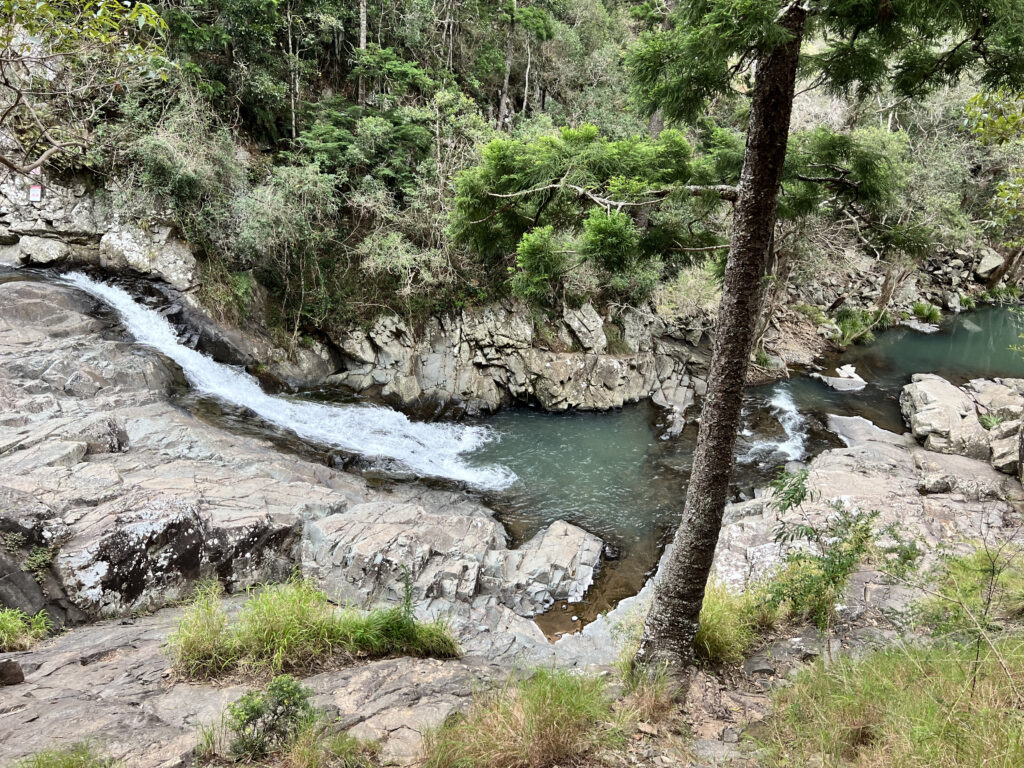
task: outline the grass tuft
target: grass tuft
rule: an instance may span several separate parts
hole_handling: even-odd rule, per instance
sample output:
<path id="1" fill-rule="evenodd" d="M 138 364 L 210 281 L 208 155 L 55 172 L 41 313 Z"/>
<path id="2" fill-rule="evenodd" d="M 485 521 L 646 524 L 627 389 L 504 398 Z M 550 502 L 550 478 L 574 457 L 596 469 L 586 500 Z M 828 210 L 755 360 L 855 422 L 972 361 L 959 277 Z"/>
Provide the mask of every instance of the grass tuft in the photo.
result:
<path id="1" fill-rule="evenodd" d="M 511 682 L 502 689 L 479 695 L 465 716 L 457 716 L 427 738 L 426 768 L 550 768 L 557 765 L 578 765 L 599 750 L 616 748 L 625 742 L 604 679 L 577 675 L 564 671 L 542 669 L 526 680 Z"/>
<path id="2" fill-rule="evenodd" d="M 976 665 L 974 647 L 946 645 L 923 648 L 903 648 L 881 651 L 856 661 L 841 659 L 827 667 L 820 661 L 798 676 L 793 684 L 775 695 L 775 714 L 765 722 L 761 736 L 763 761 L 768 768 L 799 765 L 923 768 L 959 768 L 963 766 L 1024 766 L 1024 718 L 1018 693 L 1024 679 L 1024 637 L 1008 637 L 982 649 Z"/>
<path id="3" fill-rule="evenodd" d="M 912 304 L 912 311 L 915 317 L 924 322 L 932 324 L 937 324 L 941 322 L 942 316 L 940 308 L 928 302 L 920 301 Z"/>
<path id="4" fill-rule="evenodd" d="M 48 615 L 42 611 L 34 615 L 30 615 L 19 609 L 0 608 L 0 652 L 5 652 L 26 650 L 36 642 L 46 637 L 53 628 L 53 624 Z"/>
<path id="5" fill-rule="evenodd" d="M 335 608 L 324 592 L 305 579 L 295 578 L 285 583 L 266 586 L 251 593 L 235 623 L 230 623 L 220 604 L 220 587 L 214 584 L 202 584 L 185 612 L 177 630 L 168 640 L 168 649 L 176 670 L 188 679 L 209 679 L 239 666 L 260 675 L 272 676 L 286 672 L 307 671 L 339 654 L 361 657 L 378 657 L 392 655 L 449 658 L 460 656 L 459 646 L 444 621 L 420 622 L 413 617 L 410 599 L 401 606 L 381 608 L 369 612 Z"/>
<path id="6" fill-rule="evenodd" d="M 61 749 L 53 749 L 40 752 L 16 762 L 12 768 L 117 768 L 122 763 L 100 756 L 88 742 Z"/>
<path id="7" fill-rule="evenodd" d="M 304 726 L 284 754 L 283 761 L 284 768 L 372 768 L 376 765 L 375 758 L 381 749 L 377 743 L 365 741 L 354 737 L 344 732 L 332 732 L 330 726 L 322 720 L 313 719 Z"/>
<path id="8" fill-rule="evenodd" d="M 712 581 L 707 585 L 700 614 L 698 631 L 695 638 L 695 649 L 697 657 L 711 664 L 729 664 L 741 662 L 746 654 L 775 623 L 776 613 L 756 590 L 735 594 L 719 583 Z"/>

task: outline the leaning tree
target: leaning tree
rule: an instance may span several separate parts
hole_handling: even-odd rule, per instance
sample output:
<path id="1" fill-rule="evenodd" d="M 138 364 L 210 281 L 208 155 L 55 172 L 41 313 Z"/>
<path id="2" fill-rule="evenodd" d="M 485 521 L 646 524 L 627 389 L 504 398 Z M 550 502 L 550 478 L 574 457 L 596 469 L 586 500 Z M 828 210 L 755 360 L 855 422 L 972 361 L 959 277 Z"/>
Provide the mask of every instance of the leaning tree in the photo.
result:
<path id="1" fill-rule="evenodd" d="M 671 24 L 644 37 L 630 59 L 638 93 L 651 111 L 660 109 L 668 120 L 687 121 L 698 117 L 712 99 L 738 91 L 749 95 L 749 120 L 743 166 L 735 196 L 732 232 L 710 371 L 683 518 L 661 566 L 635 661 L 640 664 L 663 663 L 676 670 L 691 664 L 699 614 L 727 502 L 744 383 L 758 323 L 775 232 L 779 193 L 786 158 L 792 107 L 798 83 L 862 97 L 887 87 L 900 99 L 918 99 L 934 88 L 970 76 L 988 88 L 1019 88 L 1024 81 L 1024 0 L 791 0 L 694 0 L 676 3 Z"/>

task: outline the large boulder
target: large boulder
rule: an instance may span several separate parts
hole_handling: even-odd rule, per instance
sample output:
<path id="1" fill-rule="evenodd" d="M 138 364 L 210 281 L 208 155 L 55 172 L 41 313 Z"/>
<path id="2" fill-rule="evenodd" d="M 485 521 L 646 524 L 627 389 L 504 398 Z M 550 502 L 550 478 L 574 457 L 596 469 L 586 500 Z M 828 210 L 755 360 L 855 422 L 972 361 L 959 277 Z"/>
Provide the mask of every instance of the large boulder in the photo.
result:
<path id="1" fill-rule="evenodd" d="M 986 248 L 982 252 L 982 256 L 975 269 L 975 275 L 980 280 L 985 280 L 992 276 L 992 274 L 1004 264 L 1004 258 L 992 249 Z"/>
<path id="2" fill-rule="evenodd" d="M 912 383 L 905 386 L 900 398 L 902 412 L 915 437 L 922 441 L 926 449 L 941 453 L 959 455 L 988 461 L 991 452 L 988 434 L 978 420 L 973 399 L 964 392 L 940 377 L 930 374 L 915 374 L 912 378 Z"/>

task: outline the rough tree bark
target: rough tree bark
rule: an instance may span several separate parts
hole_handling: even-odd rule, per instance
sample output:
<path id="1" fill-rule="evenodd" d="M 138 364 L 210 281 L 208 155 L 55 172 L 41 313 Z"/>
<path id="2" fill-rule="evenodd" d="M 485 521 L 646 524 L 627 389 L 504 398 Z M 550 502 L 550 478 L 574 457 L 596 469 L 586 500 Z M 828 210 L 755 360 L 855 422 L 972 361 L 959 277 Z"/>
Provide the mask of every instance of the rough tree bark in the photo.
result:
<path id="1" fill-rule="evenodd" d="M 798 56 L 808 12 L 802 3 L 792 3 L 784 12 L 779 21 L 793 36 L 789 42 L 761 56 L 756 71 L 744 164 L 735 205 L 732 235 L 706 395 L 681 525 L 662 563 L 635 662 L 640 664 L 665 663 L 678 670 L 691 664 L 699 614 L 718 539 L 734 463 L 734 447 L 742 403 L 743 387 L 758 321 L 775 220 L 796 81 Z"/>

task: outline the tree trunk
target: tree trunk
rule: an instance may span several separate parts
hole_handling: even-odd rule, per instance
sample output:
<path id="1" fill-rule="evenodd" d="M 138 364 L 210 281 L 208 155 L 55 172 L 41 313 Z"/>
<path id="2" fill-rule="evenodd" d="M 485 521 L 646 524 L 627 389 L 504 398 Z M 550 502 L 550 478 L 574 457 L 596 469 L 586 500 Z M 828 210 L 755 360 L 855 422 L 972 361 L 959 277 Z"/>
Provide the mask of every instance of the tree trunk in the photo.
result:
<path id="1" fill-rule="evenodd" d="M 504 130 L 508 107 L 510 76 L 513 59 L 514 47 L 515 21 L 515 15 L 517 8 L 516 0 L 513 0 L 512 7 L 512 15 L 507 42 L 504 76 L 502 89 L 500 94 L 497 127 L 500 130 Z"/>
<path id="2" fill-rule="evenodd" d="M 744 163 L 735 206 L 732 236 L 705 399 L 682 522 L 662 562 L 654 589 L 654 597 L 635 659 L 638 664 L 665 663 L 675 671 L 692 664 L 699 614 L 721 527 L 734 461 L 734 450 L 743 396 L 743 389 L 758 318 L 770 252 L 796 82 L 797 64 L 807 13 L 802 4 L 792 3 L 781 18 L 781 24 L 793 34 L 793 40 L 762 56 L 756 71 Z"/>
<path id="3" fill-rule="evenodd" d="M 360 0 L 359 7 L 359 50 L 365 51 L 367 46 L 367 0 Z M 358 78 L 358 87 L 357 100 L 360 107 L 365 107 L 366 97 L 364 77 L 361 73 Z"/>

